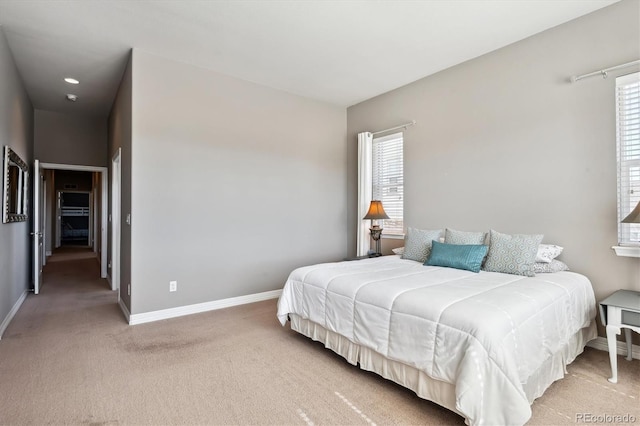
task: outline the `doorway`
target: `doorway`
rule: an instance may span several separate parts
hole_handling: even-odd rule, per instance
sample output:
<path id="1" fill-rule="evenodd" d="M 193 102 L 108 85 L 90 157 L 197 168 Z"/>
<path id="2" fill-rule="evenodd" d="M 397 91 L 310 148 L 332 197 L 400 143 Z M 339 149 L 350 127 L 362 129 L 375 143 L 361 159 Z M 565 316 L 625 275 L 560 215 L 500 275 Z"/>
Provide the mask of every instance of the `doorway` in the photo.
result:
<path id="1" fill-rule="evenodd" d="M 100 278 L 107 278 L 108 216 L 108 171 L 106 167 L 102 167 L 48 163 L 40 163 L 39 168 L 43 170 L 45 178 L 42 190 L 44 200 L 39 209 L 43 219 L 40 223 L 43 224 L 41 231 L 44 237 L 44 257 L 35 260 L 43 265 L 45 256 L 52 256 L 54 249 L 67 247 L 67 251 L 76 251 L 81 248 L 96 257 L 100 265 Z"/>
<path id="2" fill-rule="evenodd" d="M 59 200 L 58 225 L 55 234 L 59 237 L 60 247 L 71 246 L 93 248 L 94 242 L 91 234 L 92 224 L 92 217 L 91 192 L 62 191 L 58 191 L 57 199 Z"/>

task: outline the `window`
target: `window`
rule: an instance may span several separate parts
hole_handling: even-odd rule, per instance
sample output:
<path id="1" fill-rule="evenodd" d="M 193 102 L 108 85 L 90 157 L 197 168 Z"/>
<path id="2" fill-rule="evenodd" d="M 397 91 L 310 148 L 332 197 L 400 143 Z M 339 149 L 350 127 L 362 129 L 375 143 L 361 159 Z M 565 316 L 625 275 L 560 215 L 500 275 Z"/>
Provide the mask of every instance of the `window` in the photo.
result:
<path id="1" fill-rule="evenodd" d="M 403 216 L 404 198 L 403 173 L 403 133 L 395 134 L 373 139 L 372 152 L 372 199 L 382 201 L 385 211 L 390 218 L 382 221 L 383 235 L 403 236 L 404 232 Z"/>
<path id="2" fill-rule="evenodd" d="M 640 224 L 619 223 L 622 219 L 630 213 L 640 201 L 640 73 L 637 72 L 616 78 L 616 117 L 617 139 L 618 185 L 618 237 L 620 245 L 640 245 Z"/>

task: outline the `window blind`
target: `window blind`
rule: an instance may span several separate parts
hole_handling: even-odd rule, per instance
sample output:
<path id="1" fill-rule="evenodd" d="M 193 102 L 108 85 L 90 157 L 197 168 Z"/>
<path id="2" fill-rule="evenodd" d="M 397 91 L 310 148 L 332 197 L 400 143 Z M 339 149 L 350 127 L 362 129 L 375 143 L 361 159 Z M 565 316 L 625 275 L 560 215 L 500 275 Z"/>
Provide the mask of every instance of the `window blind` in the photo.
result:
<path id="1" fill-rule="evenodd" d="M 392 135 L 374 139 L 372 157 L 372 199 L 381 201 L 386 212 L 390 219 L 382 220 L 383 235 L 404 235 L 403 217 L 404 197 L 403 174 L 403 133 L 397 133 Z"/>
<path id="2" fill-rule="evenodd" d="M 640 201 L 640 72 L 630 74 L 616 78 L 616 117 L 617 139 L 618 185 L 618 236 L 620 244 L 640 244 L 640 224 L 633 224 L 619 223 L 622 219 L 628 215 Z"/>

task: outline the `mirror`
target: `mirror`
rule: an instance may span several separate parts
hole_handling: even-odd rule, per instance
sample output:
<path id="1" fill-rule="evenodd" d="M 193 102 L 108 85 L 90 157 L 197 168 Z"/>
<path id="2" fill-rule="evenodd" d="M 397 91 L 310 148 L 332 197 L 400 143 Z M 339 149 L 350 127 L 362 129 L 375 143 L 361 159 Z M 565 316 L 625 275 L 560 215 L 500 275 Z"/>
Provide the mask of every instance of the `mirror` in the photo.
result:
<path id="1" fill-rule="evenodd" d="M 3 191 L 4 208 L 3 213 L 3 223 L 26 221 L 28 217 L 27 210 L 28 166 L 10 147 L 5 146 L 4 152 L 3 171 L 3 176 L 4 180 Z"/>

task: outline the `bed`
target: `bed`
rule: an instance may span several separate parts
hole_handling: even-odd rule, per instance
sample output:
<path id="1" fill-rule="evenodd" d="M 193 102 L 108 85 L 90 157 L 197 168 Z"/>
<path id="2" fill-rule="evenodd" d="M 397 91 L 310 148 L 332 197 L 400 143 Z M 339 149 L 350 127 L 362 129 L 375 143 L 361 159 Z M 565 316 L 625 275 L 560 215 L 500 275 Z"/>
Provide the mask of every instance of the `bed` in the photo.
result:
<path id="1" fill-rule="evenodd" d="M 376 373 L 414 391 L 419 396 L 439 404 L 461 415 L 470 425 L 523 424 L 531 417 L 531 404 L 550 384 L 564 376 L 566 368 L 583 350 L 587 342 L 595 337 L 595 297 L 589 280 L 583 275 L 566 271 L 538 274 L 534 277 L 483 271 L 477 273 L 448 267 L 430 266 L 398 256 L 385 256 L 371 259 L 321 264 L 298 268 L 290 274 L 278 303 L 278 317 L 283 327 L 289 319 L 292 329 L 314 340 L 319 341 L 354 365 Z"/>

